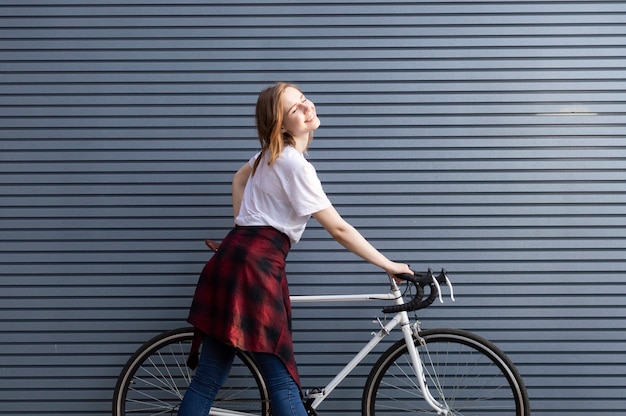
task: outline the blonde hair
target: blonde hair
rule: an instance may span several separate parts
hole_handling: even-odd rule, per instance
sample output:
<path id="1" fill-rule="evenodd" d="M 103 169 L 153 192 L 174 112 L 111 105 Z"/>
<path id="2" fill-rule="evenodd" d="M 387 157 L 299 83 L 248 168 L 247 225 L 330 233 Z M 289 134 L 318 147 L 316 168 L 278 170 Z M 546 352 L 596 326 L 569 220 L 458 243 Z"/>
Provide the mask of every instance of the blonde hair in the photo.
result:
<path id="1" fill-rule="evenodd" d="M 295 139 L 288 133 L 282 130 L 284 116 L 283 105 L 283 95 L 286 89 L 290 87 L 295 89 L 301 92 L 300 88 L 293 84 L 279 82 L 263 90 L 260 94 L 257 100 L 255 117 L 258 136 L 261 147 L 261 153 L 254 163 L 252 174 L 254 174 L 262 158 L 266 157 L 269 167 L 278 159 L 286 145 L 295 147 Z M 309 138 L 309 144 L 312 139 L 312 132 Z"/>

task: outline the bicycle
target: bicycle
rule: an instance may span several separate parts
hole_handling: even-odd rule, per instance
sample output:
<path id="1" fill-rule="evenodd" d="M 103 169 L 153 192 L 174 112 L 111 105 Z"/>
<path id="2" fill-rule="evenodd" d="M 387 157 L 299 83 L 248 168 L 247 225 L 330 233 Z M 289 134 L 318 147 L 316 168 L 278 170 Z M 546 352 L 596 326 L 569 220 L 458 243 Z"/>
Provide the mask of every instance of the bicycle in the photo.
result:
<path id="1" fill-rule="evenodd" d="M 372 335 L 371 339 L 325 387 L 303 392 L 303 400 L 309 416 L 317 415 L 316 409 L 367 355 L 396 328 L 400 327 L 403 337 L 382 353 L 372 368 L 366 381 L 362 399 L 361 411 L 363 416 L 380 416 L 404 414 L 484 416 L 530 416 L 529 399 L 522 377 L 510 359 L 489 340 L 467 331 L 458 329 L 437 329 L 421 330 L 419 320 L 411 322 L 408 312 L 422 309 L 431 305 L 437 298 L 443 303 L 441 284 L 450 287 L 450 298 L 454 301 L 453 288 L 445 270 L 436 275 L 429 269 L 427 273 L 397 276 L 408 283 L 404 292 L 395 280 L 391 278 L 389 293 L 363 294 L 291 296 L 291 303 L 384 300 L 394 303 L 383 308 L 384 314 L 394 314 L 392 319 L 384 323 L 378 318 L 380 329 Z M 113 400 L 113 416 L 140 415 L 174 415 L 192 377 L 192 372 L 185 364 L 194 333 L 193 327 L 176 329 L 162 333 L 143 344 L 126 363 L 117 380 Z M 232 416 L 271 415 L 269 396 L 264 380 L 250 353 L 239 350 L 227 382 L 218 395 L 210 412 L 211 416 Z M 215 251 L 218 244 L 209 240 L 206 244 Z"/>

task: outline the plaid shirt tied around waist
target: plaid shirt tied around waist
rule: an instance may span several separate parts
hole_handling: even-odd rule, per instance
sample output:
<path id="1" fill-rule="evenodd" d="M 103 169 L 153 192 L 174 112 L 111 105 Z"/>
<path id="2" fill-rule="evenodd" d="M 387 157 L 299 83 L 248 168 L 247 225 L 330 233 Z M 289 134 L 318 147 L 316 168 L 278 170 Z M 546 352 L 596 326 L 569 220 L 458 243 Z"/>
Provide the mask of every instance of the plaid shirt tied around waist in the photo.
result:
<path id="1" fill-rule="evenodd" d="M 285 272 L 285 261 L 290 248 L 289 237 L 270 226 L 252 227 L 238 227 L 233 229 L 222 242 L 218 250 L 206 264 L 200 276 L 189 313 L 188 322 L 196 328 L 196 332 L 204 334 L 239 349 L 252 352 L 271 353 L 280 358 L 295 381 L 300 385 L 293 349 L 291 321 L 291 310 L 287 278 Z M 197 344 L 192 350 L 192 355 L 197 352 Z"/>

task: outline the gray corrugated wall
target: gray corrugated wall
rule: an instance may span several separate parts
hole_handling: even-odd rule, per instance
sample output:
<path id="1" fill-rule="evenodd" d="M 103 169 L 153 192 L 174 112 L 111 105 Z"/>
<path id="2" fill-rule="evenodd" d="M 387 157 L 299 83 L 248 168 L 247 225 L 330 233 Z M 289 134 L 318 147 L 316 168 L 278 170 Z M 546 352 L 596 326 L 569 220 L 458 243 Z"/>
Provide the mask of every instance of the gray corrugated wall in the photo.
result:
<path id="1" fill-rule="evenodd" d="M 129 355 L 145 340 L 161 330 L 183 325 L 196 277 L 208 255 L 201 240 L 222 237 L 230 226 L 230 176 L 256 149 L 252 115 L 257 92 L 276 79 L 297 82 L 316 103 L 323 124 L 309 154 L 339 211 L 390 257 L 411 262 L 417 269 L 446 266 L 456 286 L 458 302 L 435 306 L 423 314 L 424 327 L 457 326 L 473 330 L 496 341 L 518 365 L 528 385 L 534 415 L 619 415 L 626 408 L 625 191 L 624 105 L 626 100 L 626 5 L 620 1 L 428 1 L 203 2 L 199 1 L 5 1 L 0 7 L 0 257 L 0 415 L 107 415 L 115 378 Z M 304 385 L 315 386 L 366 339 L 379 307 L 342 309 L 296 307 L 296 343 Z M 314 222 L 289 258 L 293 294 L 385 288 L 385 276 L 337 246 Z M 365 369 L 359 369 L 348 387 L 320 409 L 325 414 L 356 414 Z"/>

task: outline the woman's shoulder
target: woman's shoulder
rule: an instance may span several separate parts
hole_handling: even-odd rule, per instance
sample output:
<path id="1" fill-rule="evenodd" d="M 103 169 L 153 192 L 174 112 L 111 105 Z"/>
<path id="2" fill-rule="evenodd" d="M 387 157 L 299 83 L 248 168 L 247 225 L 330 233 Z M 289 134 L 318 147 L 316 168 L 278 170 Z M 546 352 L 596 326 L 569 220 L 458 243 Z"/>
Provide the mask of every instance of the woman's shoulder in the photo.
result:
<path id="1" fill-rule="evenodd" d="M 284 169 L 293 170 L 297 170 L 305 166 L 312 166 L 301 153 L 291 146 L 285 146 L 281 155 L 276 162 Z"/>

